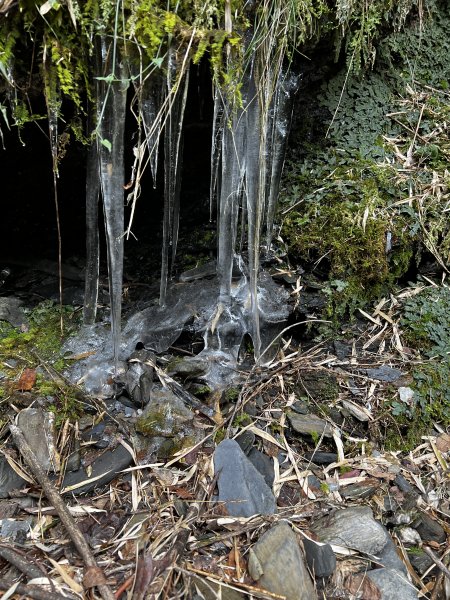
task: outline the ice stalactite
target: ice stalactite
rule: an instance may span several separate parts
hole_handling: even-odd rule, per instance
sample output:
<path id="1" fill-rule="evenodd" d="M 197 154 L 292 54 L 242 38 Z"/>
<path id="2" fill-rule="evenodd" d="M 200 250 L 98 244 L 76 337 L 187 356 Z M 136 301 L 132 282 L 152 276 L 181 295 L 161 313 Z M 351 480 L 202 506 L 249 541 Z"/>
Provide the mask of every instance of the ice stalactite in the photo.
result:
<path id="1" fill-rule="evenodd" d="M 267 151 L 269 158 L 267 172 L 267 208 L 265 242 L 266 250 L 270 249 L 272 239 L 274 220 L 286 150 L 288 137 L 292 119 L 293 100 L 299 81 L 299 75 L 291 72 L 282 71 L 278 78 L 269 117 L 267 141 Z"/>
<path id="2" fill-rule="evenodd" d="M 153 187 L 156 188 L 157 184 L 158 159 L 159 149 L 159 145 L 163 123 L 163 119 L 161 118 L 163 97 L 162 78 L 156 74 L 149 75 L 143 84 L 142 98 L 141 103 L 141 111 L 146 139 L 146 143 L 149 155 L 150 168 L 153 181 Z"/>
<path id="3" fill-rule="evenodd" d="M 109 45 L 107 38 L 101 38 L 100 44 L 103 72 L 98 91 L 97 104 L 97 142 L 99 158 L 101 187 L 103 203 L 107 246 L 107 255 L 111 313 L 111 322 L 114 362 L 118 365 L 121 329 L 122 279 L 123 273 L 124 195 L 124 141 L 125 113 L 128 82 L 125 66 L 118 55 L 118 49 Z"/>
<path id="4" fill-rule="evenodd" d="M 252 338 L 256 358 L 261 353 L 259 285 L 260 252 L 262 232 L 266 227 L 266 243 L 270 243 L 273 222 L 290 122 L 290 101 L 296 82 L 295 77 L 287 75 L 281 71 L 282 57 L 276 50 L 276 38 L 255 49 L 248 59 L 241 81 L 240 92 L 243 105 L 236 107 L 232 100 L 217 93 L 215 97 L 213 134 L 211 160 L 211 201 L 217 194 L 218 202 L 218 254 L 217 269 L 220 286 L 218 310 L 214 323 L 229 321 L 228 327 L 235 317 L 233 306 L 238 301 L 245 313 L 246 327 Z M 247 300 L 238 299 L 232 287 L 233 260 L 236 254 L 242 251 L 244 236 L 247 242 L 246 251 L 248 266 L 245 285 Z M 220 158 L 221 164 L 220 179 L 215 168 Z M 240 239 L 238 243 L 239 214 L 241 214 Z M 219 136 L 221 140 L 220 153 L 217 144 Z"/>
<path id="5" fill-rule="evenodd" d="M 189 77 L 189 71 L 185 69 L 185 64 L 179 65 L 177 61 L 175 49 L 170 46 L 167 57 L 166 88 L 166 108 L 167 112 L 164 130 L 164 205 L 160 297 L 160 304 L 164 306 L 166 298 L 168 281 L 171 265 L 175 257 L 178 239 L 181 177 L 182 155 L 182 129 L 187 96 Z"/>
<path id="6" fill-rule="evenodd" d="M 92 143 L 88 151 L 86 171 L 86 260 L 85 289 L 83 315 L 83 320 L 86 325 L 93 324 L 96 318 L 99 283 L 99 270 L 100 252 L 99 241 L 98 218 L 100 186 L 98 150 L 96 143 Z"/>

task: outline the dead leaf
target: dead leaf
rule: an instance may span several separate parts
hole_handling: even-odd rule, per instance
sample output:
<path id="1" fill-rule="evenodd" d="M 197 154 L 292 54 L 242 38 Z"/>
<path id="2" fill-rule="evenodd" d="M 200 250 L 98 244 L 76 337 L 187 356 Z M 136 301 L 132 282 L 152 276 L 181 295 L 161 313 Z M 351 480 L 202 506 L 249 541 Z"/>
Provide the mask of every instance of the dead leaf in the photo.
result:
<path id="1" fill-rule="evenodd" d="M 21 391 L 30 391 L 35 384 L 36 380 L 36 372 L 34 369 L 26 368 L 23 372 L 17 384 L 17 389 Z"/>
<path id="2" fill-rule="evenodd" d="M 135 583 L 133 597 L 134 600 L 142 600 L 148 590 L 148 585 L 152 582 L 154 575 L 154 563 L 151 554 L 148 554 L 143 557 L 139 558 L 137 562 Z"/>
<path id="3" fill-rule="evenodd" d="M 182 499 L 193 499 L 194 497 L 193 495 L 187 488 L 183 487 L 177 487 L 173 489 L 173 490 L 177 496 L 178 497 Z"/>
<path id="4" fill-rule="evenodd" d="M 449 451 L 450 449 L 450 434 L 444 433 L 437 437 L 435 443 L 436 447 L 440 452 L 445 453 Z"/>
<path id="5" fill-rule="evenodd" d="M 90 589 L 99 585 L 106 585 L 107 581 L 103 572 L 99 567 L 92 567 L 87 568 L 84 575 L 83 580 L 83 585 L 85 589 Z"/>
<path id="6" fill-rule="evenodd" d="M 344 586 L 346 590 L 360 600 L 381 600 L 381 594 L 378 586 L 368 578 L 365 573 L 359 573 L 354 575 L 350 575 L 344 579 Z"/>
<path id="7" fill-rule="evenodd" d="M 80 594 L 83 592 L 82 586 L 74 580 L 72 576 L 69 573 L 67 566 L 60 564 L 51 558 L 49 556 L 48 559 L 53 566 L 59 574 L 65 583 L 70 587 L 73 592 Z"/>

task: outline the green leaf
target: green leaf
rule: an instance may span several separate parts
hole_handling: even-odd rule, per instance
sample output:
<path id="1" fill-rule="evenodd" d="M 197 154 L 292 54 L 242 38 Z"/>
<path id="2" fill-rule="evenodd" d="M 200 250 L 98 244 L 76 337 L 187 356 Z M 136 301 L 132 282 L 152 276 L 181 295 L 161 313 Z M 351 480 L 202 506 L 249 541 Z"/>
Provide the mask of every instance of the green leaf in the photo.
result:
<path id="1" fill-rule="evenodd" d="M 102 139 L 101 142 L 101 144 L 107 148 L 109 152 L 111 152 L 112 146 L 111 142 L 110 141 L 106 139 Z"/>

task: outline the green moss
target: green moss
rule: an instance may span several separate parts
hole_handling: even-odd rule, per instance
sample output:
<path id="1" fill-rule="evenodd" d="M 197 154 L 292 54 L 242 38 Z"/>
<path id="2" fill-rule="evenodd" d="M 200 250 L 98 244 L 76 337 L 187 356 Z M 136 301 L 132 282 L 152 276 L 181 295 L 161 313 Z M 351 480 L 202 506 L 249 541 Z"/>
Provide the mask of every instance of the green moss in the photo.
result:
<path id="1" fill-rule="evenodd" d="M 241 391 L 237 388 L 231 387 L 226 390 L 224 396 L 224 401 L 227 402 L 233 403 L 234 402 L 238 399 L 240 392 Z"/>

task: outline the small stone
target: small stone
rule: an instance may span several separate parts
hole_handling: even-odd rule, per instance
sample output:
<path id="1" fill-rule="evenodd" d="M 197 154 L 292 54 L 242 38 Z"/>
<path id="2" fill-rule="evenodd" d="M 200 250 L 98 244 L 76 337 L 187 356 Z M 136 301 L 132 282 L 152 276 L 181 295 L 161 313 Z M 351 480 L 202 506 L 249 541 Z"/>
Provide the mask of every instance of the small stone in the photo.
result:
<path id="1" fill-rule="evenodd" d="M 417 600 L 419 596 L 415 587 L 409 583 L 404 573 L 400 573 L 394 570 L 386 568 L 380 568 L 368 572 L 367 575 L 376 585 L 381 593 L 381 600 Z"/>
<path id="2" fill-rule="evenodd" d="M 422 541 L 420 536 L 418 532 L 414 529 L 410 527 L 402 527 L 397 529 L 397 534 L 402 543 L 411 546 L 419 546 Z"/>
<path id="3" fill-rule="evenodd" d="M 295 412 L 299 414 L 305 415 L 309 413 L 310 411 L 310 407 L 308 403 L 302 400 L 298 400 L 291 405 L 291 409 Z"/>
<path id="4" fill-rule="evenodd" d="M 334 571 L 336 567 L 336 556 L 329 544 L 321 544 L 305 538 L 303 541 L 307 563 L 312 573 L 317 577 L 329 577 Z"/>
<path id="5" fill-rule="evenodd" d="M 405 373 L 398 369 L 397 369 L 384 365 L 378 368 L 364 369 L 365 372 L 370 378 L 390 383 L 394 382 L 402 377 Z"/>
<path id="6" fill-rule="evenodd" d="M 218 476 L 219 502 L 223 502 L 229 515 L 247 517 L 257 514 L 272 514 L 276 512 L 276 503 L 273 493 L 262 476 L 242 451 L 236 440 L 224 440 L 217 447 L 214 454 L 214 469 Z"/>
<path id="7" fill-rule="evenodd" d="M 55 433 L 54 424 L 55 416 L 53 412 L 43 410 L 39 408 L 25 408 L 19 414 L 17 420 L 18 425 L 25 439 L 32 450 L 40 466 L 46 471 L 59 472 L 60 466 L 60 457 L 57 451 L 55 443 Z"/>
<path id="8" fill-rule="evenodd" d="M 132 457 L 129 451 L 120 443 L 115 450 L 108 450 L 100 455 L 91 465 L 92 470 L 89 477 L 83 469 L 76 471 L 66 473 L 62 485 L 62 489 L 61 493 L 70 493 L 76 495 L 87 493 L 112 481 L 117 475 L 121 471 L 129 466 L 132 461 Z M 87 482 L 79 487 L 71 489 L 74 485 L 80 484 L 87 480 Z"/>
<path id="9" fill-rule="evenodd" d="M 8 498 L 10 491 L 22 488 L 25 484 L 25 480 L 17 474 L 14 470 L 9 464 L 4 456 L 0 455 L 0 498 Z"/>
<path id="10" fill-rule="evenodd" d="M 408 557 L 413 567 L 418 573 L 421 577 L 431 567 L 435 566 L 433 560 L 421 549 L 415 548 L 408 551 Z"/>
<path id="11" fill-rule="evenodd" d="M 289 410 L 287 415 L 293 429 L 302 435 L 316 435 L 331 438 L 332 436 L 332 427 L 323 419 L 314 414 L 301 415 Z"/>
<path id="12" fill-rule="evenodd" d="M 356 498 L 368 498 L 374 495 L 377 491 L 379 487 L 379 480 L 372 478 L 367 478 L 365 481 L 352 484 L 345 486 L 341 485 L 340 494 L 342 497 L 355 499 Z"/>
<path id="13" fill-rule="evenodd" d="M 400 401 L 410 406 L 413 402 L 414 396 L 414 390 L 413 390 L 409 387 L 399 387 L 398 389 L 399 397 Z"/>
<path id="14" fill-rule="evenodd" d="M 145 408 L 142 414 L 136 421 L 136 430 L 144 435 L 153 436 L 173 437 L 178 434 L 182 433 L 186 425 L 191 424 L 194 418 L 194 414 L 186 407 L 182 400 L 169 389 L 159 388 L 155 386 L 152 391 L 150 401 Z"/>
<path id="15" fill-rule="evenodd" d="M 30 522 L 26 521 L 18 521 L 11 519 L 3 519 L 0 523 L 0 538 L 6 538 L 13 542 L 18 544 L 22 544 L 26 542 L 27 535 L 30 530 Z"/>
<path id="16" fill-rule="evenodd" d="M 234 439 L 239 445 L 244 453 L 248 455 L 255 441 L 255 434 L 250 431 L 245 431 L 239 435 Z"/>
<path id="17" fill-rule="evenodd" d="M 251 462 L 256 468 L 263 476 L 268 486 L 272 488 L 275 476 L 274 471 L 274 464 L 272 459 L 255 448 L 252 448 L 248 454 L 248 457 Z"/>
<path id="18" fill-rule="evenodd" d="M 445 531 L 440 524 L 436 521 L 429 517 L 427 513 L 421 513 L 419 518 L 414 521 L 413 524 L 414 527 L 417 531 L 424 542 L 436 542 L 440 545 L 446 541 L 446 535 Z"/>
<path id="19" fill-rule="evenodd" d="M 264 589 L 284 597 L 288 600 L 313 600 L 317 598 L 311 578 L 306 567 L 304 559 L 295 535 L 288 524 L 282 521 L 268 530 L 250 550 L 248 565 L 250 576 Z"/>
<path id="20" fill-rule="evenodd" d="M 336 453 L 329 453 L 316 451 L 314 452 L 307 452 L 304 457 L 309 461 L 310 461 L 317 465 L 325 465 L 333 463 L 337 461 L 338 457 Z"/>
<path id="21" fill-rule="evenodd" d="M 6 321 L 15 327 L 19 327 L 27 324 L 27 320 L 24 311 L 22 307 L 23 301 L 18 298 L 12 296 L 8 297 L 0 297 L 0 321 Z"/>

